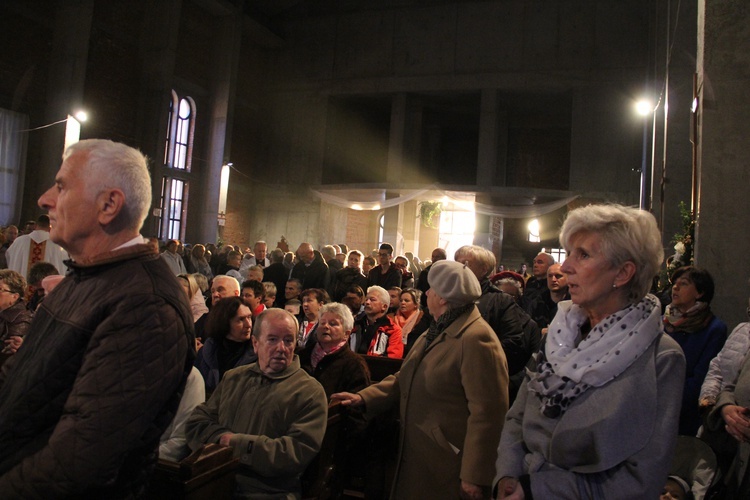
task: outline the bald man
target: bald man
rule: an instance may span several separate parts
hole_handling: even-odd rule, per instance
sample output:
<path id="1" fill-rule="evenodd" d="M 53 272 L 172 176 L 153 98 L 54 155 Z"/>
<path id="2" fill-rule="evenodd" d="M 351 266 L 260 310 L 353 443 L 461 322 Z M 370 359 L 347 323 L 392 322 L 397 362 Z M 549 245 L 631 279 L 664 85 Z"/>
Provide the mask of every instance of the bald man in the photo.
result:
<path id="1" fill-rule="evenodd" d="M 329 282 L 329 278 L 328 267 L 320 253 L 316 253 L 313 247 L 310 243 L 304 242 L 297 248 L 297 256 L 299 261 L 292 270 L 290 278 L 299 279 L 302 284 L 302 289 L 317 288 L 327 289 Z"/>

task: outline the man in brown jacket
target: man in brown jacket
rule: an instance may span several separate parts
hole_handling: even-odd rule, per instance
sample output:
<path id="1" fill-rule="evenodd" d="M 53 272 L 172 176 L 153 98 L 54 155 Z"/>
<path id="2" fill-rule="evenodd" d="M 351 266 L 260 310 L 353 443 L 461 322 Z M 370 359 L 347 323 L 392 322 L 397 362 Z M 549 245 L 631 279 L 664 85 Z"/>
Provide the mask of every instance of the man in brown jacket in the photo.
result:
<path id="1" fill-rule="evenodd" d="M 70 273 L 40 305 L 18 353 L 6 363 L 8 378 L 0 381 L 0 491 L 3 498 L 128 498 L 141 496 L 157 456 L 159 438 L 174 416 L 194 355 L 193 321 L 188 302 L 174 274 L 139 232 L 151 204 L 151 185 L 145 157 L 133 148 L 106 140 L 85 140 L 67 149 L 53 186 L 38 200 L 41 208 L 48 210 L 52 224 L 50 238 L 68 251 Z"/>

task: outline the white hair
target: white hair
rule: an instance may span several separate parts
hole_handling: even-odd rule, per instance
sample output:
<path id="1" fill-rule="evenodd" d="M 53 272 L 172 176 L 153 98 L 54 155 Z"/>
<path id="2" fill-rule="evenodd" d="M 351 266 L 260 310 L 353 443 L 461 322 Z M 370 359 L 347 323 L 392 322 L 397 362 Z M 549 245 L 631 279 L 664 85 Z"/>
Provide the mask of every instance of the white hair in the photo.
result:
<path id="1" fill-rule="evenodd" d="M 601 239 L 602 253 L 612 266 L 619 266 L 628 261 L 635 263 L 636 271 L 632 279 L 624 286 L 628 292 L 628 299 L 632 302 L 638 302 L 650 291 L 654 277 L 658 274 L 664 255 L 660 234 L 654 217 L 651 213 L 638 209 L 615 204 L 611 205 L 591 205 L 575 209 L 569 213 L 561 229 L 560 242 L 566 251 L 570 251 L 570 239 L 578 233 L 586 232 L 597 234 Z"/>
<path id="2" fill-rule="evenodd" d="M 380 286 L 374 285 L 367 288 L 367 294 L 375 293 L 379 296 L 379 300 L 385 304 L 390 304 L 390 296 L 387 290 Z"/>
<path id="3" fill-rule="evenodd" d="M 343 304 L 336 302 L 331 302 L 320 307 L 319 312 L 319 319 L 324 313 L 329 313 L 333 314 L 339 318 L 345 331 L 351 331 L 354 326 L 354 319 L 350 309 Z"/>
<path id="4" fill-rule="evenodd" d="M 87 160 L 84 167 L 89 191 L 96 195 L 107 189 L 115 188 L 121 190 L 126 198 L 120 217 L 123 228 L 140 230 L 148 214 L 151 203 L 151 181 L 146 158 L 140 151 L 124 144 L 102 139 L 89 139 L 80 141 L 67 148 L 63 155 L 63 162 L 74 153 L 79 152 L 87 154 Z"/>

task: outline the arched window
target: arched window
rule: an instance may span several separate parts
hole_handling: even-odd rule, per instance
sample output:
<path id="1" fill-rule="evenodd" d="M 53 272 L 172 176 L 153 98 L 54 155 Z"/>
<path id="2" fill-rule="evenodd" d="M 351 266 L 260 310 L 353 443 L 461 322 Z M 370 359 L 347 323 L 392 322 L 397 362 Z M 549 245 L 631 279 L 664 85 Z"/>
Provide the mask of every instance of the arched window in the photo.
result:
<path id="1" fill-rule="evenodd" d="M 160 206 L 161 212 L 158 238 L 163 239 L 184 239 L 188 200 L 188 175 L 191 171 L 193 143 L 195 124 L 196 108 L 194 100 L 188 96 L 181 98 L 173 89 L 171 96 L 168 112 L 167 131 L 165 143 L 164 166 L 168 171 L 167 175 L 163 175 Z"/>

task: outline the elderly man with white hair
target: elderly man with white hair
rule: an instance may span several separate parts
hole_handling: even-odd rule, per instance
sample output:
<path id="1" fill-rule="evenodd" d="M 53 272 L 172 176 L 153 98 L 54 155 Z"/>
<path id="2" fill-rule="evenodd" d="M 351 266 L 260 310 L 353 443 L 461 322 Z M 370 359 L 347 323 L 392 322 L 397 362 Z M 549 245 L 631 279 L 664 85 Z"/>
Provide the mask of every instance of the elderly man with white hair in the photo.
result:
<path id="1" fill-rule="evenodd" d="M 350 338 L 350 346 L 354 352 L 367 355 L 394 358 L 402 358 L 404 349 L 401 327 L 386 315 L 391 301 L 387 290 L 379 286 L 369 286 L 364 303 L 364 316 L 356 322 Z"/>
<path id="2" fill-rule="evenodd" d="M 21 350 L 4 366 L 12 365 L 10 378 L 0 381 L 0 490 L 5 498 L 115 498 L 141 495 L 157 457 L 159 438 L 174 416 L 194 355 L 193 321 L 188 301 L 176 278 L 154 248 L 139 233 L 151 205 L 151 184 L 145 156 L 133 148 L 106 140 L 84 140 L 67 149 L 53 186 L 39 198 L 39 206 L 48 211 L 51 222 L 50 239 L 68 251 L 70 273 L 39 306 Z"/>

